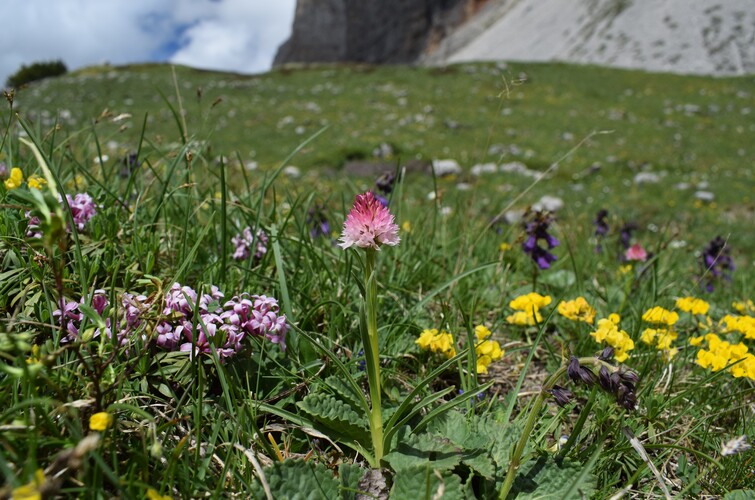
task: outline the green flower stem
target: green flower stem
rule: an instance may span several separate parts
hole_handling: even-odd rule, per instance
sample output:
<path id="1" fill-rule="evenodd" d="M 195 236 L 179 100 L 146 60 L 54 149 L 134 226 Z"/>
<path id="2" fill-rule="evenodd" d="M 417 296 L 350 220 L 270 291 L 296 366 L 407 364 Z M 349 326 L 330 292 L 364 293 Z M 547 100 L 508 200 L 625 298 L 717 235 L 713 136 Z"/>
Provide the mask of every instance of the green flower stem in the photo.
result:
<path id="1" fill-rule="evenodd" d="M 559 379 L 565 374 L 568 368 L 568 363 L 561 367 L 549 377 L 543 385 L 538 395 L 531 408 L 521 436 L 510 459 L 509 465 L 502 488 L 499 494 L 499 500 L 505 500 L 510 491 L 521 463 L 521 458 L 530 435 L 538 419 L 539 414 L 546 397 Z M 594 357 L 579 358 L 579 366 L 590 365 L 605 366 L 610 370 L 615 371 L 617 368 L 605 362 Z"/>
<path id="2" fill-rule="evenodd" d="M 371 403 L 370 425 L 375 463 L 378 468 L 383 455 L 383 430 L 381 406 L 381 384 L 377 324 L 377 281 L 374 275 L 376 256 L 376 249 L 367 248 L 364 270 L 365 302 L 365 309 L 366 327 L 363 332 L 363 339 Z M 366 330 L 366 339 L 364 336 Z"/>

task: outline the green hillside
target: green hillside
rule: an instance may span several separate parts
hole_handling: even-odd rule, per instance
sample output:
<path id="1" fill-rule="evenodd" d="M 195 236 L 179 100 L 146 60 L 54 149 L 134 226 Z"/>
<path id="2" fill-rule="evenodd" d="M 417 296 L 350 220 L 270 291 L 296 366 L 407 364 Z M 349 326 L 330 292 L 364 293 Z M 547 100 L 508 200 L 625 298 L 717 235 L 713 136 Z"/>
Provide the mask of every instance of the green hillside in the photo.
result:
<path id="1" fill-rule="evenodd" d="M 59 124 L 58 141 L 68 137 L 72 153 L 84 166 L 103 153 L 112 165 L 137 149 L 144 130 L 141 158 L 157 158 L 182 142 L 178 119 L 211 169 L 222 155 L 228 163 L 273 169 L 310 135 L 326 129 L 289 162 L 313 177 L 336 178 L 347 161 L 375 161 L 374 152 L 382 143 L 391 146 L 383 164 L 403 165 L 414 160 L 455 159 L 466 171 L 459 179 L 510 198 L 530 184 L 532 179 L 516 174 L 485 175 L 480 182 L 469 174 L 471 167 L 483 163 L 523 162 L 529 169 L 542 171 L 563 158 L 551 175 L 520 201 L 527 204 L 546 194 L 562 197 L 570 210 L 593 213 L 600 208 L 620 207 L 626 218 L 661 216 L 671 223 L 667 208 L 680 208 L 672 218 L 694 217 L 722 232 L 730 232 L 735 249 L 753 244 L 736 230 L 753 216 L 752 136 L 755 131 L 755 79 L 684 76 L 558 64 L 469 64 L 440 68 L 343 66 L 280 70 L 252 77 L 175 67 L 175 80 L 170 66 L 156 65 L 90 68 L 24 88 L 16 94 L 15 110 L 38 127 L 39 135 L 49 135 L 54 124 Z M 412 184 L 429 191 L 430 179 L 422 177 Z M 98 141 L 84 140 L 95 133 Z"/>

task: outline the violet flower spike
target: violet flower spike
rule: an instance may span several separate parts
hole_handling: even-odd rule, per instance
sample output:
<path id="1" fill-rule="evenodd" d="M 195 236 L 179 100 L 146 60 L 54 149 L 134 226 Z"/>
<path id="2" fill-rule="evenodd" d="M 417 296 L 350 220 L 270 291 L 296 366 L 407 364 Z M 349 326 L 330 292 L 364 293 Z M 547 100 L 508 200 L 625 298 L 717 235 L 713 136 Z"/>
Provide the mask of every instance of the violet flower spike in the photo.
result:
<path id="1" fill-rule="evenodd" d="M 345 221 L 339 245 L 344 249 L 354 246 L 362 248 L 380 250 L 380 246 L 384 244 L 394 246 L 398 244 L 400 240 L 398 233 L 399 229 L 394 221 L 394 217 L 386 207 L 382 205 L 372 192 L 368 192 L 356 196 L 354 204 Z"/>
<path id="2" fill-rule="evenodd" d="M 548 251 L 560 244 L 559 240 L 547 232 L 552 221 L 552 217 L 546 212 L 535 212 L 530 221 L 525 224 L 525 232 L 527 237 L 522 246 L 523 251 L 528 254 L 541 270 L 550 268 L 551 263 L 558 258 Z M 546 248 L 541 247 L 539 244 L 540 239 L 545 242 Z"/>

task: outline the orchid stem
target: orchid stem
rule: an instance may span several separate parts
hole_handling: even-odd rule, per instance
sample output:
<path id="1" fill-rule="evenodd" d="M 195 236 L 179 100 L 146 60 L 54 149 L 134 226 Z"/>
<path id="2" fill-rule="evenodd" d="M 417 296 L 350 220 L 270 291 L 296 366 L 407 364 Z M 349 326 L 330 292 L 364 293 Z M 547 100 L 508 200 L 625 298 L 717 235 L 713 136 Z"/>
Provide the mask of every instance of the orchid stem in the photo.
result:
<path id="1" fill-rule="evenodd" d="M 364 270 L 366 331 L 367 337 L 362 339 L 364 345 L 371 404 L 370 419 L 370 426 L 375 462 L 378 467 L 383 455 L 383 433 L 381 403 L 381 384 L 377 324 L 377 283 L 375 275 L 376 249 L 367 248 Z"/>

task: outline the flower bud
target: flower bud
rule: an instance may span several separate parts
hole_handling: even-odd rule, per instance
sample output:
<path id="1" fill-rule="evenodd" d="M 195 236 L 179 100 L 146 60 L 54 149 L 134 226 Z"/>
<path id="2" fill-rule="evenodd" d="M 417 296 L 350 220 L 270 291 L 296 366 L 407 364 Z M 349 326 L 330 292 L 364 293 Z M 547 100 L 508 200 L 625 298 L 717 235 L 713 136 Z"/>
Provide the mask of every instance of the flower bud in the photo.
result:
<path id="1" fill-rule="evenodd" d="M 572 393 L 568 390 L 562 387 L 555 385 L 549 392 L 554 398 L 559 406 L 563 407 L 569 404 Z"/>

